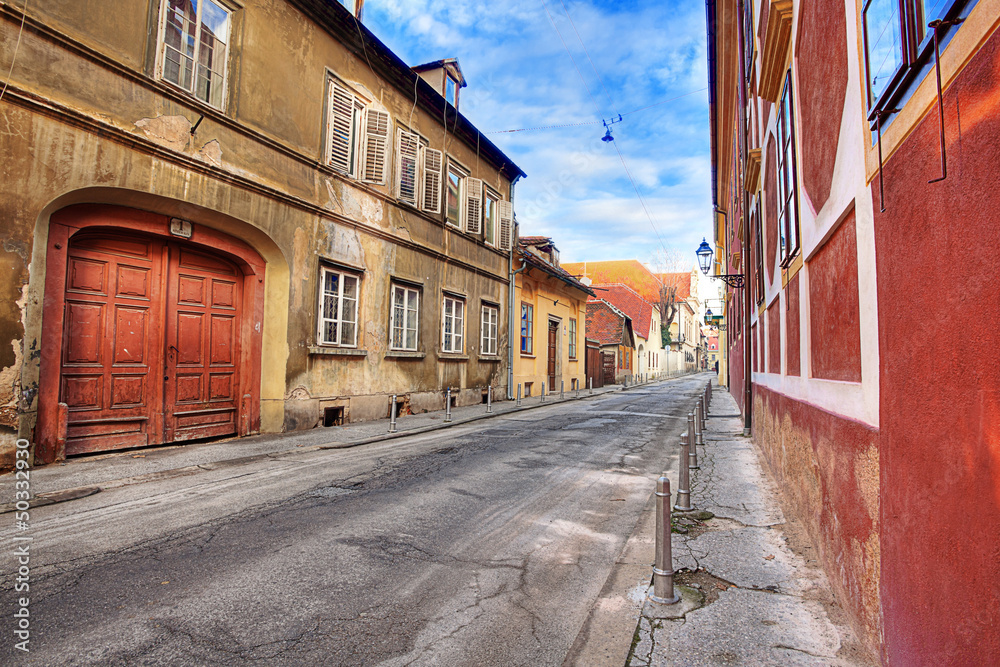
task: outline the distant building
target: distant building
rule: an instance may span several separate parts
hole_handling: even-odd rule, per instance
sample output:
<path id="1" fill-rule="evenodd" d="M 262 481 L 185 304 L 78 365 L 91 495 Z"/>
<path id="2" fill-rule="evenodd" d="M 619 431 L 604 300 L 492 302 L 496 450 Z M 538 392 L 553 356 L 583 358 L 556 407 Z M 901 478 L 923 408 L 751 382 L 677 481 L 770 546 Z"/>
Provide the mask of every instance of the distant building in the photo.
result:
<path id="1" fill-rule="evenodd" d="M 587 322 L 587 338 L 598 341 L 604 360 L 604 384 L 622 384 L 626 377 L 634 375 L 635 338 L 631 319 L 623 312 L 608 302 L 600 299 L 592 299 L 586 304 Z"/>

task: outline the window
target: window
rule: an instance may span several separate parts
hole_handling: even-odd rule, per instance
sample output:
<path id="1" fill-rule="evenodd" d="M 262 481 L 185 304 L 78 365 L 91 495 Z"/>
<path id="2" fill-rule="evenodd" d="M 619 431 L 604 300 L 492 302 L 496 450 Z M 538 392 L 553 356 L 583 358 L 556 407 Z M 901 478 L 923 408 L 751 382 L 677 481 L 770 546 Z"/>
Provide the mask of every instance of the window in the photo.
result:
<path id="1" fill-rule="evenodd" d="M 465 306 L 465 301 L 454 297 L 445 296 L 443 302 L 442 333 L 442 348 L 443 352 L 459 353 L 463 351 L 464 318 Z"/>
<path id="2" fill-rule="evenodd" d="M 416 289 L 392 283 L 391 341 L 390 348 L 398 350 L 416 351 L 418 342 L 419 293 Z"/>
<path id="3" fill-rule="evenodd" d="M 794 125 L 791 71 L 786 72 L 784 89 L 779 104 L 777 122 L 777 133 L 778 145 L 777 163 L 778 225 L 780 238 L 781 266 L 788 267 L 799 251 L 799 230 Z"/>
<path id="4" fill-rule="evenodd" d="M 326 267 L 320 267 L 321 283 L 318 325 L 318 343 L 322 345 L 333 345 L 349 347 L 355 347 L 357 343 L 358 276 L 346 274 Z"/>
<path id="5" fill-rule="evenodd" d="M 529 355 L 533 353 L 533 306 L 522 302 L 521 307 L 521 353 Z"/>
<path id="6" fill-rule="evenodd" d="M 498 352 L 498 316 L 499 310 L 496 306 L 486 305 L 482 305 L 481 352 L 482 355 L 496 355 Z"/>
<path id="7" fill-rule="evenodd" d="M 451 76 L 445 75 L 445 100 L 457 109 L 458 105 L 458 84 Z"/>
<path id="8" fill-rule="evenodd" d="M 231 12 L 223 5 L 213 0 L 165 0 L 162 10 L 161 25 L 160 77 L 213 106 L 221 109 L 224 105 L 228 51 L 231 23 Z"/>
<path id="9" fill-rule="evenodd" d="M 339 80 L 331 78 L 328 84 L 327 133 L 327 163 L 341 173 L 371 183 L 384 185 L 386 181 L 386 168 L 388 153 L 390 119 L 387 112 L 371 108 L 368 103 Z"/>
<path id="10" fill-rule="evenodd" d="M 572 318 L 569 321 L 569 329 L 568 354 L 570 359 L 577 359 L 577 320 Z"/>
<path id="11" fill-rule="evenodd" d="M 453 163 L 449 163 L 448 167 L 447 180 L 446 222 L 458 228 L 462 228 L 462 213 L 464 194 L 465 180 L 467 173 Z"/>
<path id="12" fill-rule="evenodd" d="M 964 3 L 960 0 L 865 0 L 862 12 L 869 119 L 874 119 L 877 109 L 887 108 L 903 91 L 918 73 L 924 60 L 933 48 L 933 29 L 928 29 L 928 23 L 937 19 L 953 18 L 958 12 L 954 11 Z M 941 38 L 947 27 L 939 31 Z"/>
<path id="13" fill-rule="evenodd" d="M 397 196 L 400 200 L 413 206 L 417 206 L 418 188 L 418 163 L 421 145 L 419 136 L 398 128 L 396 139 L 396 184 Z"/>
<path id="14" fill-rule="evenodd" d="M 493 246 L 497 246 L 497 219 L 500 199 L 498 195 L 487 189 L 485 197 L 483 201 L 483 232 L 485 242 Z"/>
<path id="15" fill-rule="evenodd" d="M 751 224 L 754 236 L 753 237 L 755 246 L 751 254 L 755 261 L 755 278 L 756 302 L 761 302 L 765 297 L 765 289 L 763 260 L 764 248 L 762 244 L 761 220 L 761 203 L 759 197 L 756 206 L 752 213 Z"/>
<path id="16" fill-rule="evenodd" d="M 484 185 L 481 179 L 470 177 L 466 177 L 466 231 L 470 234 L 477 235 L 481 233 L 483 193 L 484 189 Z"/>

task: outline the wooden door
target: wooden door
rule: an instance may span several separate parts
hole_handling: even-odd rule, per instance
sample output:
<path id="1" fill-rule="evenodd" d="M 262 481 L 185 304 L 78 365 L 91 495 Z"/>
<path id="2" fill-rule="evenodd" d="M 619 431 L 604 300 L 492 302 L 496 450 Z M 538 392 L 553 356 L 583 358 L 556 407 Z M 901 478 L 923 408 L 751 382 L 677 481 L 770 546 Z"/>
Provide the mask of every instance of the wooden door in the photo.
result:
<path id="1" fill-rule="evenodd" d="M 104 450 L 140 446 L 156 442 L 161 428 L 162 384 L 157 380 L 162 364 L 162 310 L 158 308 L 161 290 L 163 244 L 151 239 L 134 238 L 128 239 L 112 235 L 89 234 L 73 240 L 67 254 L 62 355 L 60 371 L 59 401 L 67 405 L 66 455 Z"/>
<path id="2" fill-rule="evenodd" d="M 557 353 L 559 322 L 548 321 L 548 345 L 547 370 L 549 391 L 553 393 L 557 391 L 556 385 L 557 365 Z"/>
<path id="3" fill-rule="evenodd" d="M 59 402 L 67 405 L 66 456 L 199 438 L 236 434 L 238 425 L 243 274 L 232 262 L 157 238 L 86 232 L 73 237 L 68 249 L 64 304 L 62 358 L 60 362 Z"/>
<path id="4" fill-rule="evenodd" d="M 616 358 L 614 353 L 602 352 L 603 362 L 604 384 L 614 384 L 616 379 Z"/>
<path id="5" fill-rule="evenodd" d="M 238 408 L 242 274 L 235 265 L 223 259 L 171 244 L 167 298 L 165 392 L 165 442 L 236 434 Z"/>

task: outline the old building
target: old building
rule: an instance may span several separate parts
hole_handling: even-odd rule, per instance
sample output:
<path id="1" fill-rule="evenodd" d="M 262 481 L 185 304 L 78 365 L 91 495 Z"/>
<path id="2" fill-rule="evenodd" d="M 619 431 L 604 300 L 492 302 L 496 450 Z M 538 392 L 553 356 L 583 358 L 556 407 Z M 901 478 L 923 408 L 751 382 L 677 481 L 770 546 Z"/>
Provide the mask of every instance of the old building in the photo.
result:
<path id="1" fill-rule="evenodd" d="M 707 0 L 716 274 L 736 275 L 727 293 L 726 336 L 730 390 L 741 405 L 745 423 L 812 538 L 841 603 L 871 654 L 889 665 L 989 664 L 1000 654 L 1000 365 L 995 324 L 1000 318 L 991 254 L 1000 236 L 999 195 L 994 183 L 1000 148 L 1000 4 L 994 0 L 964 1 L 869 0 L 847 4 L 825 0 Z M 954 330 L 990 354 L 971 356 L 945 342 Z M 971 510 L 958 535 L 953 529 L 957 507 Z"/>
<path id="2" fill-rule="evenodd" d="M 640 296 L 636 291 L 625 285 L 617 284 L 593 284 L 592 288 L 599 298 L 616 307 L 631 319 L 635 342 L 634 374 L 655 376 L 659 374 L 663 354 L 662 337 L 659 310 Z"/>
<path id="3" fill-rule="evenodd" d="M 514 303 L 520 314 L 519 351 L 513 355 L 513 387 L 521 386 L 524 396 L 539 395 L 544 384 L 548 393 L 579 388 L 586 384 L 586 351 L 584 339 L 588 297 L 593 296 L 593 291 L 560 267 L 558 251 L 551 238 L 536 236 L 518 237 L 518 248 L 514 255 L 515 289 Z"/>
<path id="4" fill-rule="evenodd" d="M 621 384 L 628 378 L 635 375 L 636 357 L 635 339 L 632 320 L 623 312 L 608 302 L 595 297 L 587 302 L 586 310 L 587 316 L 586 335 L 588 340 L 594 340 L 599 344 L 602 356 L 603 376 L 603 384 Z"/>
<path id="5" fill-rule="evenodd" d="M 5 187 L 0 198 L 3 270 L 0 274 L 2 452 L 9 457 L 15 431 L 33 442 L 37 459 L 45 462 L 84 452 L 203 438 L 289 430 L 385 416 L 392 393 L 411 411 L 441 408 L 446 386 L 454 388 L 459 403 L 478 402 L 487 385 L 503 389 L 507 380 L 507 329 L 513 185 L 523 172 L 445 99 L 450 90 L 427 82 L 461 72 L 451 59 L 412 71 L 342 5 L 321 0 L 200 0 L 126 0 L 113 8 L 96 0 L 68 3 L 0 3 L 3 62 L 14 62 L 0 106 Z"/>

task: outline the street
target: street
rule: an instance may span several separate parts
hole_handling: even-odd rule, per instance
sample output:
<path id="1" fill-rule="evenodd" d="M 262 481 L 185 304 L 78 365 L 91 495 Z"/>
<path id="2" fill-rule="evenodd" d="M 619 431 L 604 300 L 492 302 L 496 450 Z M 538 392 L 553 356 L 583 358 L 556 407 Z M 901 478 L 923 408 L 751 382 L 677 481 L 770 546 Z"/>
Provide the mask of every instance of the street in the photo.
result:
<path id="1" fill-rule="evenodd" d="M 684 428 L 683 416 L 705 380 L 697 375 L 576 402 L 553 405 L 438 431 L 349 449 L 305 452 L 241 466 L 221 466 L 198 474 L 112 489 L 86 498 L 33 511 L 31 607 L 34 634 L 30 659 L 37 664 L 350 664 L 537 665 L 562 663 L 646 504 L 660 471 L 676 466 L 673 441 Z"/>

